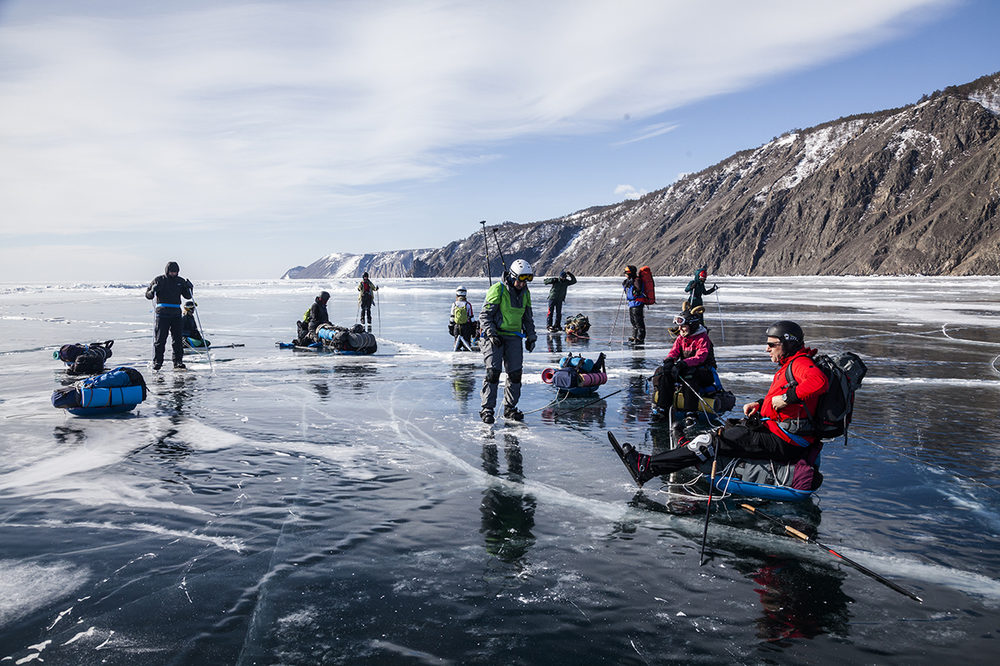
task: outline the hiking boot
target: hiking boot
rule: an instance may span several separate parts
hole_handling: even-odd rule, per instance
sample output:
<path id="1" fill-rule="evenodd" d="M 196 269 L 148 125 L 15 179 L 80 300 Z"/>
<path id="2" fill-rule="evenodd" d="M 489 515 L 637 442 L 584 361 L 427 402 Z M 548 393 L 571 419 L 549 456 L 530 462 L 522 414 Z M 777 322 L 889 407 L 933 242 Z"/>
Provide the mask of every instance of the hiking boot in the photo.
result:
<path id="1" fill-rule="evenodd" d="M 154 361 L 152 365 L 152 370 L 156 371 L 160 369 L 162 366 L 162 361 Z"/>
<path id="2" fill-rule="evenodd" d="M 524 414 L 519 410 L 515 407 L 511 406 L 504 406 L 504 418 L 517 421 L 522 421 L 524 418 Z"/>
<path id="3" fill-rule="evenodd" d="M 627 466 L 631 467 L 630 471 L 634 471 L 633 476 L 640 487 L 646 482 L 653 478 L 654 474 L 650 470 L 650 464 L 651 456 L 638 453 L 631 444 L 626 442 L 622 447 L 622 457 Z"/>
<path id="4" fill-rule="evenodd" d="M 176 369 L 186 369 L 186 365 L 182 362 L 178 361 L 173 363 L 173 368 Z"/>
<path id="5" fill-rule="evenodd" d="M 495 421 L 494 413 L 493 410 L 487 409 L 483 409 L 480 413 L 481 420 L 486 424 L 493 424 Z"/>

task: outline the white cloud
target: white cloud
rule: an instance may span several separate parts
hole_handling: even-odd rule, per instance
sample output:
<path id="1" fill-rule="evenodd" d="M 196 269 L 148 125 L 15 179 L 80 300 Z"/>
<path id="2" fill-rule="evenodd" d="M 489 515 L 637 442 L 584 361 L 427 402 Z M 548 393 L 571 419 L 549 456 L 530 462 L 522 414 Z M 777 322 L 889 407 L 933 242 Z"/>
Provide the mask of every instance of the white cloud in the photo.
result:
<path id="1" fill-rule="evenodd" d="M 36 3 L 6 2 L 0 39 L 0 211 L 0 234 L 57 233 L 81 230 L 138 230 L 161 224 L 207 226 L 344 219 L 385 203 L 395 183 L 444 178 L 465 164 L 501 150 L 503 141 L 538 135 L 570 135 L 607 130 L 627 114 L 637 121 L 702 98 L 738 89 L 770 76 L 851 52 L 901 29 L 913 11 L 943 4 L 947 0 L 845 0 L 835 4 L 792 1 L 708 3 L 576 0 L 498 3 L 429 1 L 417 3 L 305 2 L 231 3 L 206 8 L 199 3 Z M 633 141 L 641 141 L 674 129 L 668 125 L 649 125 Z"/>
<path id="2" fill-rule="evenodd" d="M 640 190 L 631 185 L 625 184 L 617 186 L 614 191 L 616 196 L 626 199 L 638 199 L 648 193 L 646 190 Z"/>

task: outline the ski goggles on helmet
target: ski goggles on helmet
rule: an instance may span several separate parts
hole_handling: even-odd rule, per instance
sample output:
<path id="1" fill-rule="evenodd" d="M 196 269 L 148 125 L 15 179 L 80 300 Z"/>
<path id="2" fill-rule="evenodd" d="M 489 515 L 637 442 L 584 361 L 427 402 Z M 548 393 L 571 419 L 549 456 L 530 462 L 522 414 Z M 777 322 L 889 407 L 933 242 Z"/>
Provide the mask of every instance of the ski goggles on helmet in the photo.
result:
<path id="1" fill-rule="evenodd" d="M 515 276 L 517 280 L 525 282 L 530 282 L 534 279 L 532 274 L 522 274 L 522 275 Z"/>

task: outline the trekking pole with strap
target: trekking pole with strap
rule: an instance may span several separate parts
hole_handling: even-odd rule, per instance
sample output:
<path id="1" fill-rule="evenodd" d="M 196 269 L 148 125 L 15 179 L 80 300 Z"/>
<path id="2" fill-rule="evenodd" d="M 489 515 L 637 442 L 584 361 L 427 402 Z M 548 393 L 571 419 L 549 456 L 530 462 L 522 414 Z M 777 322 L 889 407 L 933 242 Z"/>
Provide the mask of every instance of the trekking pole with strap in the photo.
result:
<path id="1" fill-rule="evenodd" d="M 624 289 L 621 294 L 619 303 L 613 325 L 612 326 L 609 338 L 608 345 L 609 349 L 611 347 L 617 326 L 617 324 L 624 300 Z M 624 338 L 624 332 L 623 335 Z"/>
<path id="2" fill-rule="evenodd" d="M 920 597 L 871 570 L 839 553 L 828 546 L 792 527 L 783 523 L 778 519 L 749 504 L 740 504 L 742 508 L 753 514 L 758 515 L 781 527 L 789 534 L 808 543 L 815 545 L 825 550 L 835 557 L 866 575 L 885 585 L 891 589 L 918 602 L 924 602 Z"/>
<path id="3" fill-rule="evenodd" d="M 210 369 L 213 375 L 215 372 L 212 357 L 205 330 L 201 322 L 197 304 L 195 304 L 194 311 L 197 325 L 202 338 L 206 354 L 210 365 Z M 192 301 L 194 295 L 192 290 Z"/>
<path id="4" fill-rule="evenodd" d="M 375 294 L 375 301 L 377 314 L 378 330 L 378 334 L 381 335 L 381 328 L 380 305 L 380 298 L 376 289 Z"/>

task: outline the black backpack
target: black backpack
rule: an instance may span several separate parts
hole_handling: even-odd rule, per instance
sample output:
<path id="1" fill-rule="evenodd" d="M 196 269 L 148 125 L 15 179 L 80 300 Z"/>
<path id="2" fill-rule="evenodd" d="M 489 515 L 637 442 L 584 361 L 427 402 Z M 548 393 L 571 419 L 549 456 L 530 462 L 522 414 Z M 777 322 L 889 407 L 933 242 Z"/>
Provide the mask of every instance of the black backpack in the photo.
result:
<path id="1" fill-rule="evenodd" d="M 817 355 L 811 359 L 826 376 L 829 381 L 828 389 L 818 400 L 816 414 L 808 413 L 813 423 L 813 434 L 820 439 L 827 439 L 843 435 L 847 445 L 847 433 L 853 414 L 855 393 L 867 373 L 867 367 L 859 356 L 851 352 L 844 352 L 834 357 L 823 355 Z M 791 372 L 794 361 L 786 366 L 786 379 L 789 385 L 797 385 Z"/>

